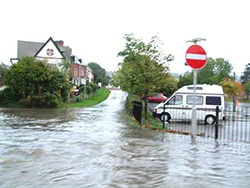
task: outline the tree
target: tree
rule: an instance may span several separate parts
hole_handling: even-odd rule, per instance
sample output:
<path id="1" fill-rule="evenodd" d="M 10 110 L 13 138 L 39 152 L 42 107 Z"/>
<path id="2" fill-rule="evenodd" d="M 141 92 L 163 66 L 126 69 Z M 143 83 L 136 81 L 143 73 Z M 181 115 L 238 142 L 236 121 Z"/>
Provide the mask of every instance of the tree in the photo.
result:
<path id="1" fill-rule="evenodd" d="M 8 66 L 2 63 L 0 65 L 0 87 L 3 83 L 4 77 L 4 73 L 7 71 L 8 67 Z"/>
<path id="2" fill-rule="evenodd" d="M 183 75 L 180 75 L 179 78 L 178 84 L 178 88 L 180 88 L 187 85 L 192 85 L 193 83 L 193 72 L 187 72 Z"/>
<path id="3" fill-rule="evenodd" d="M 243 85 L 250 80 L 250 63 L 248 63 L 245 67 L 245 69 L 243 73 L 243 75 L 241 75 L 240 80 L 241 81 Z"/>
<path id="4" fill-rule="evenodd" d="M 112 84 L 117 86 L 118 84 L 122 90 L 127 91 L 132 94 L 135 94 L 139 96 L 144 99 L 145 105 L 144 111 L 145 115 L 145 119 L 147 119 L 147 96 L 151 95 L 160 90 L 168 87 L 169 83 L 172 82 L 172 78 L 168 71 L 168 66 L 163 65 L 172 60 L 173 60 L 173 56 L 170 54 L 167 56 L 160 50 L 158 37 L 152 37 L 151 41 L 147 44 L 140 40 L 135 38 L 132 34 L 128 34 L 124 37 L 126 41 L 126 46 L 124 50 L 118 53 L 118 55 L 124 58 L 122 63 L 120 63 L 120 68 L 113 77 Z"/>
<path id="5" fill-rule="evenodd" d="M 245 92 L 247 96 L 247 100 L 249 100 L 250 90 L 250 80 L 248 81 L 244 84 Z"/>
<path id="6" fill-rule="evenodd" d="M 98 64 L 94 62 L 90 62 L 88 65 L 92 70 L 93 72 L 95 84 L 96 83 L 98 84 L 100 82 L 104 85 L 108 85 L 110 79 L 111 79 L 107 74 L 105 69 L 104 69 Z"/>
<path id="7" fill-rule="evenodd" d="M 214 59 L 212 58 L 208 58 L 206 65 L 201 69 L 197 71 L 197 83 L 202 84 L 218 84 L 224 80 L 224 78 L 233 78 L 230 75 L 232 71 L 232 65 L 227 61 L 223 58 L 218 58 Z"/>
<path id="8" fill-rule="evenodd" d="M 48 107 L 55 107 L 59 101 L 66 101 L 69 88 L 69 83 L 67 79 L 67 76 L 63 73 L 56 67 L 39 60 L 37 60 L 33 57 L 25 57 L 21 59 L 17 63 L 13 65 L 7 70 L 4 78 L 4 82 L 9 88 L 14 96 L 16 101 L 25 101 L 27 106 Z"/>
<path id="9" fill-rule="evenodd" d="M 223 88 L 223 90 L 230 98 L 242 96 L 244 92 L 244 88 L 241 84 L 240 82 L 235 82 L 230 79 L 224 79 L 224 81 L 220 82 L 220 84 Z"/>

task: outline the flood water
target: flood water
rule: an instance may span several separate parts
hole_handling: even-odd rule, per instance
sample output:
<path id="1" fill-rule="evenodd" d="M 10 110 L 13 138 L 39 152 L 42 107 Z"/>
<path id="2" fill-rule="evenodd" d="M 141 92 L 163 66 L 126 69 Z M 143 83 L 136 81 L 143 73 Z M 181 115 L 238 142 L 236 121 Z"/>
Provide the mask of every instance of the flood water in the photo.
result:
<path id="1" fill-rule="evenodd" d="M 0 187 L 8 188 L 59 187 L 156 187 L 233 187 L 250 187 L 250 143 L 215 142 L 214 139 L 198 137 L 195 143 L 191 141 L 190 136 L 156 132 L 135 128 L 129 126 L 124 115 L 123 107 L 126 94 L 121 91 L 112 91 L 109 98 L 104 102 L 96 106 L 88 108 L 66 109 L 10 109 L 0 108 Z"/>

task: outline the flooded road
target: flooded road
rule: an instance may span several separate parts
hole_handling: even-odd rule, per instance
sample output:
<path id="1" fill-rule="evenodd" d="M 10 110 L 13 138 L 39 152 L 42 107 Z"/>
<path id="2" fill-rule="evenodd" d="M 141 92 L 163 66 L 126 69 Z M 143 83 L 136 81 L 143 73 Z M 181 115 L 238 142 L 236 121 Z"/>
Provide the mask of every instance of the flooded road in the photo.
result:
<path id="1" fill-rule="evenodd" d="M 123 114 L 123 107 L 126 94 L 121 91 L 112 91 L 109 98 L 98 106 L 88 108 L 66 109 L 8 109 L 0 108 L 0 187 L 6 188 L 61 187 L 184 187 L 250 187 L 250 144 L 244 143 L 216 143 L 213 139 L 197 138 L 197 143 L 192 143 L 189 136 L 155 132 L 130 127 Z"/>

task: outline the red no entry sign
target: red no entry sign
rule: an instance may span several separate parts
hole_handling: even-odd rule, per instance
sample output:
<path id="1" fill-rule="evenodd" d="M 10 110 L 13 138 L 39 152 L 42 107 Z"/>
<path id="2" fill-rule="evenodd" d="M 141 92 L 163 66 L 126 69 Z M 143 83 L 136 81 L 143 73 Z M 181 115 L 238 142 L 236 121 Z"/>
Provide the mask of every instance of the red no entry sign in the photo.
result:
<path id="1" fill-rule="evenodd" d="M 195 45 L 190 46 L 187 50 L 186 53 L 186 61 L 188 65 L 194 69 L 200 69 L 205 66 L 206 62 L 207 62 L 207 58 L 205 50 L 200 46 L 195 44 Z"/>

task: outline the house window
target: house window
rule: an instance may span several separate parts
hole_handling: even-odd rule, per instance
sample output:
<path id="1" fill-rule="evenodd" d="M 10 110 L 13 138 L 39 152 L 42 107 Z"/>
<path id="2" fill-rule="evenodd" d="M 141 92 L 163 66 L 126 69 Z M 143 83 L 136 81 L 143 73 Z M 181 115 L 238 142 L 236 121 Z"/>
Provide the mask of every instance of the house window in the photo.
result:
<path id="1" fill-rule="evenodd" d="M 81 76 L 84 76 L 84 71 L 85 70 L 81 69 Z"/>
<path id="2" fill-rule="evenodd" d="M 78 69 L 76 68 L 74 68 L 74 77 L 77 77 L 77 73 Z"/>

